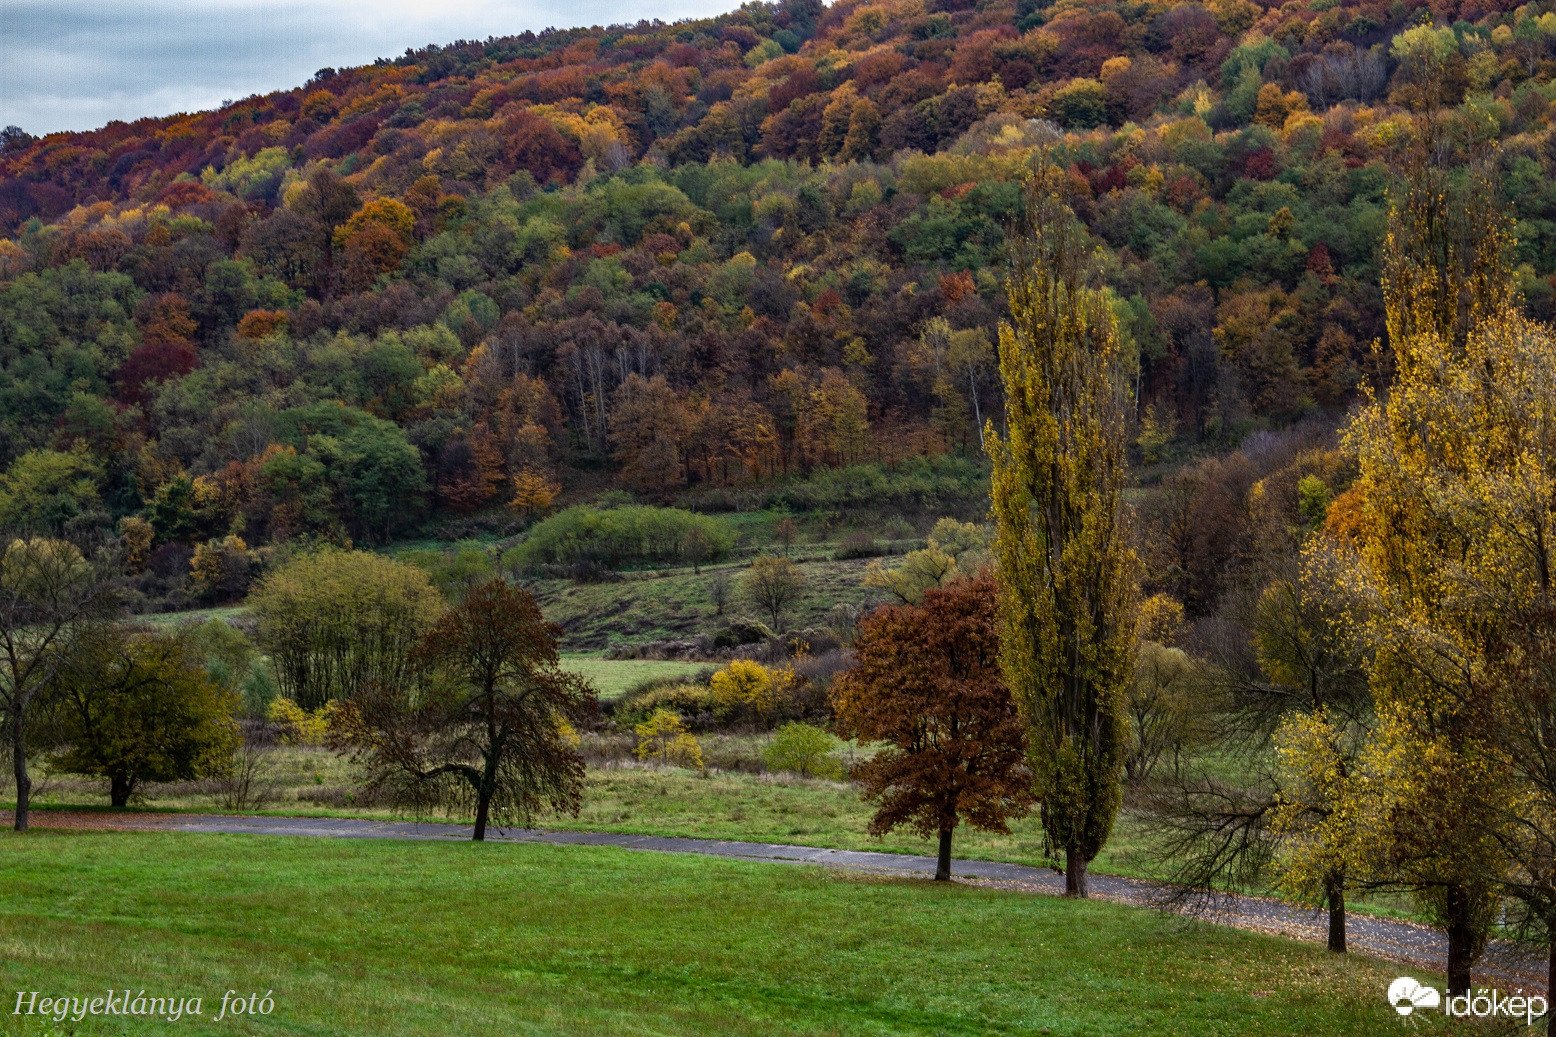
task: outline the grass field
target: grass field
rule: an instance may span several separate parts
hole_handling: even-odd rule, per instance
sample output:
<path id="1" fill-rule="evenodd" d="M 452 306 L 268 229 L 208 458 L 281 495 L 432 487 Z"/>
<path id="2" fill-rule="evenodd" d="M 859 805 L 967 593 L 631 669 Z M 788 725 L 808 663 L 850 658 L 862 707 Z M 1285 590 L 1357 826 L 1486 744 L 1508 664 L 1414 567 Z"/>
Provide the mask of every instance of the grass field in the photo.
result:
<path id="1" fill-rule="evenodd" d="M 614 660 L 592 655 L 567 653 L 562 656 L 562 669 L 581 675 L 590 680 L 597 695 L 602 699 L 615 699 L 634 686 L 645 681 L 666 678 L 691 678 L 703 670 L 717 668 L 717 664 L 659 660 Z"/>
<path id="2" fill-rule="evenodd" d="M 874 810 L 851 784 L 789 775 L 725 771 L 705 774 L 673 768 L 608 766 L 590 767 L 579 817 L 546 816 L 536 821 L 543 828 L 741 840 L 928 855 L 935 853 L 935 842 L 903 828 L 878 839 L 865 831 Z M 398 816 L 386 808 L 364 807 L 348 797 L 355 780 L 348 762 L 323 749 L 279 748 L 273 757 L 279 794 L 261 813 L 388 818 Z M 982 832 L 963 825 L 957 831 L 952 849 L 957 857 L 1046 866 L 1043 832 L 1036 816 L 1012 820 L 1010 834 Z M 1149 856 L 1149 843 L 1142 823 L 1126 812 L 1119 817 L 1107 845 L 1092 866 L 1095 872 L 1149 879 L 1162 878 L 1161 867 Z M 45 779 L 34 804 L 41 808 L 106 807 L 106 785 L 92 780 L 63 776 Z M 191 785 L 153 787 L 143 806 L 149 810 L 220 811 L 209 794 Z M 758 755 L 762 736 L 705 736 L 703 749 L 710 758 Z M 1388 917 L 1417 918 L 1408 902 L 1394 895 L 1375 894 L 1353 900 L 1354 911 Z"/>
<path id="3" fill-rule="evenodd" d="M 1371 1035 L 1398 1030 L 1383 993 L 1397 968 L 1284 940 L 1183 921 L 1140 909 L 906 880 L 849 876 L 818 868 L 679 857 L 588 847 L 414 843 L 152 833 L 54 833 L 0 834 L 7 879 L 0 889 L 0 989 L 95 996 L 110 988 L 201 999 L 203 1015 L 170 1022 L 125 1018 L 60 1024 L 0 1014 L 0 1027 L 13 1034 L 330 1034 L 983 1035 Z M 275 1012 L 267 1018 L 212 1021 L 226 990 L 272 994 Z M 1444 1018 L 1432 1012 L 1414 1030 L 1440 1033 Z"/>

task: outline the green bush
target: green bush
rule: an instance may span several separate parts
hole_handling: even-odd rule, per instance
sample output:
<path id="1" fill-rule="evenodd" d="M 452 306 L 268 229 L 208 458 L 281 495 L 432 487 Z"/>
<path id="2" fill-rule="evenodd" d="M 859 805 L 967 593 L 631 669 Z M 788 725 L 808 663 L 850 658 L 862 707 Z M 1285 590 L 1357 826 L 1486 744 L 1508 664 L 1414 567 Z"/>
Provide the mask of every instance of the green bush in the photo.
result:
<path id="1" fill-rule="evenodd" d="M 614 705 L 615 719 L 624 726 L 631 726 L 645 721 L 658 710 L 669 710 L 679 715 L 694 728 L 707 726 L 714 713 L 714 699 L 711 687 L 681 682 L 657 682 L 640 690 L 631 691 Z"/>
<path id="2" fill-rule="evenodd" d="M 817 727 L 792 721 L 779 728 L 762 754 L 768 770 L 789 772 L 807 776 L 839 779 L 843 778 L 843 766 L 830 755 L 837 746 L 837 740 Z"/>
<path id="3" fill-rule="evenodd" d="M 725 520 L 679 509 L 634 505 L 601 509 L 590 506 L 574 506 L 537 524 L 522 543 L 503 556 L 505 565 L 520 568 L 549 564 L 591 563 L 615 568 L 643 563 L 680 561 L 688 532 L 695 529 L 702 534 L 708 546 L 707 560 L 716 560 L 728 555 L 734 544 L 734 532 Z"/>
<path id="4" fill-rule="evenodd" d="M 808 513 L 826 510 L 883 514 L 907 511 L 980 515 L 988 510 L 989 467 L 983 459 L 941 455 L 906 459 L 893 464 L 866 464 L 815 470 L 802 479 L 753 487 L 705 487 L 683 494 L 680 501 L 708 510 L 746 512 L 768 510 Z"/>

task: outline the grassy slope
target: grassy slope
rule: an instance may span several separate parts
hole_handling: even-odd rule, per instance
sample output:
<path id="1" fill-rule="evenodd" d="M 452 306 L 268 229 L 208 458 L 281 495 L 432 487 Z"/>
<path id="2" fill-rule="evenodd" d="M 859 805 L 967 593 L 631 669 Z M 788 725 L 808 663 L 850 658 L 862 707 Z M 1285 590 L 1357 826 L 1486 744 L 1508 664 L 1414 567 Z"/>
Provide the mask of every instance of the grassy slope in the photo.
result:
<path id="1" fill-rule="evenodd" d="M 716 629 L 731 617 L 756 614 L 740 594 L 740 579 L 748 565 L 744 563 L 704 567 L 699 575 L 689 568 L 658 570 L 625 574 L 623 580 L 585 585 L 566 580 L 542 580 L 531 585 L 547 617 L 563 627 L 563 646 L 569 650 L 595 649 L 667 638 L 687 638 Z M 868 560 L 835 561 L 821 554 L 796 552 L 796 561 L 807 582 L 804 597 L 789 619 L 791 627 L 802 627 L 819 622 L 831 606 L 841 601 L 860 603 L 877 597 L 860 585 Z M 731 579 L 735 596 L 722 619 L 717 616 L 708 591 L 719 574 Z"/>
<path id="2" fill-rule="evenodd" d="M 205 1018 L 180 1021 L 180 1033 L 523 1034 L 1159 1034 L 1374 1034 L 1398 1027 L 1382 995 L 1395 969 L 1363 959 L 1337 959 L 1313 947 L 1168 918 L 1143 910 L 908 881 L 852 877 L 814 868 L 673 857 L 584 847 L 391 843 L 155 833 L 56 833 L 0 834 L 8 878 L 0 887 L 0 989 L 87 993 L 111 987 L 204 998 Z M 210 1023 L 224 990 L 274 990 L 275 1013 L 268 1021 Z M 95 1024 L 90 1020 L 54 1032 L 164 1034 L 167 1022 Z M 7 1014 L 12 1033 L 48 1033 L 37 1023 L 19 1028 Z M 1430 1032 L 1444 1021 L 1435 1014 L 1422 1022 Z"/>
<path id="3" fill-rule="evenodd" d="M 612 660 L 589 655 L 568 653 L 562 657 L 562 669 L 582 675 L 590 680 L 597 695 L 603 699 L 616 698 L 637 684 L 647 680 L 665 678 L 690 678 L 705 669 L 713 668 L 715 664 L 652 660 Z"/>

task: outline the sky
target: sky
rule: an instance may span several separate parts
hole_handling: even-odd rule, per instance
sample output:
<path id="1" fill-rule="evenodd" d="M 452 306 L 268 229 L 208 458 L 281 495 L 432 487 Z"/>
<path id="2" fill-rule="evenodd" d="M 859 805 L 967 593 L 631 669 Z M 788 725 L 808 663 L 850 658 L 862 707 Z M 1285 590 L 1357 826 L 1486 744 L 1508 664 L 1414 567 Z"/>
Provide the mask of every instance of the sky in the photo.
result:
<path id="1" fill-rule="evenodd" d="M 15 125 L 34 135 L 60 130 L 96 129 L 110 121 L 208 109 L 252 94 L 299 86 L 321 67 L 349 67 L 403 54 L 407 48 L 545 29 L 706 16 L 735 8 L 737 0 L 273 0 L 0 0 L 0 126 Z"/>

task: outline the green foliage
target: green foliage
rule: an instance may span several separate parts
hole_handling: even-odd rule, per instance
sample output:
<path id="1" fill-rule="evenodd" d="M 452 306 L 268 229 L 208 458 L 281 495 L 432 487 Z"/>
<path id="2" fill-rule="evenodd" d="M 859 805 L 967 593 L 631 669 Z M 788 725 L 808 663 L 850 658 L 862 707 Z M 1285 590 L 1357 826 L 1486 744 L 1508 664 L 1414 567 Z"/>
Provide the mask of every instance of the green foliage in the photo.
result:
<path id="1" fill-rule="evenodd" d="M 504 556 L 504 565 L 523 567 L 545 564 L 566 564 L 590 562 L 614 568 L 644 563 L 680 561 L 687 532 L 696 528 L 707 541 L 709 559 L 720 559 L 730 551 L 734 542 L 733 532 L 725 520 L 678 509 L 631 505 L 605 508 L 582 506 L 571 507 L 534 525 L 522 543 Z"/>
<path id="2" fill-rule="evenodd" d="M 70 748 L 50 761 L 58 770 L 109 778 L 113 804 L 123 807 L 141 783 L 192 780 L 220 773 L 227 767 L 239 739 L 233 720 L 239 702 L 235 693 L 214 683 L 205 672 L 204 660 L 191 642 L 179 634 L 139 633 L 108 626 L 74 643 L 62 688 L 62 733 Z"/>
<path id="3" fill-rule="evenodd" d="M 1025 235 L 1015 251 L 1015 271 L 1009 283 L 1010 321 L 1001 327 L 1000 364 L 1006 399 L 1006 433 L 997 436 L 992 424 L 986 437 L 994 464 L 993 494 L 1001 607 L 1001 670 L 1029 728 L 1030 752 L 1046 827 L 1065 855 L 1068 892 L 1085 895 L 1085 866 L 1104 846 L 1118 809 L 1125 740 L 1124 696 L 1130 683 L 1136 627 L 1138 563 L 1128 539 L 1122 503 L 1125 469 L 1123 391 L 1116 320 L 1103 294 L 1088 284 L 1090 253 L 1072 215 L 1056 193 L 1057 174 L 1046 166 L 1032 184 Z"/>
<path id="4" fill-rule="evenodd" d="M 82 447 L 72 451 L 32 450 L 18 458 L 0 478 L 0 528 L 5 528 L 57 533 L 71 520 L 95 512 L 100 504 L 99 487 L 104 474 L 101 467 Z"/>
<path id="5" fill-rule="evenodd" d="M 314 710 L 332 699 L 344 699 L 369 686 L 398 687 L 409 671 L 409 653 L 416 640 L 442 611 L 442 600 L 424 573 L 416 567 L 366 552 L 327 550 L 299 557 L 269 574 L 248 601 L 257 622 L 259 642 L 270 658 L 280 692 L 304 708 Z"/>
<path id="6" fill-rule="evenodd" d="M 842 764 L 831 755 L 838 745 L 837 740 L 819 728 L 799 722 L 790 722 L 779 727 L 762 753 L 767 768 L 774 771 L 785 771 L 812 777 L 841 780 L 845 774 Z"/>

